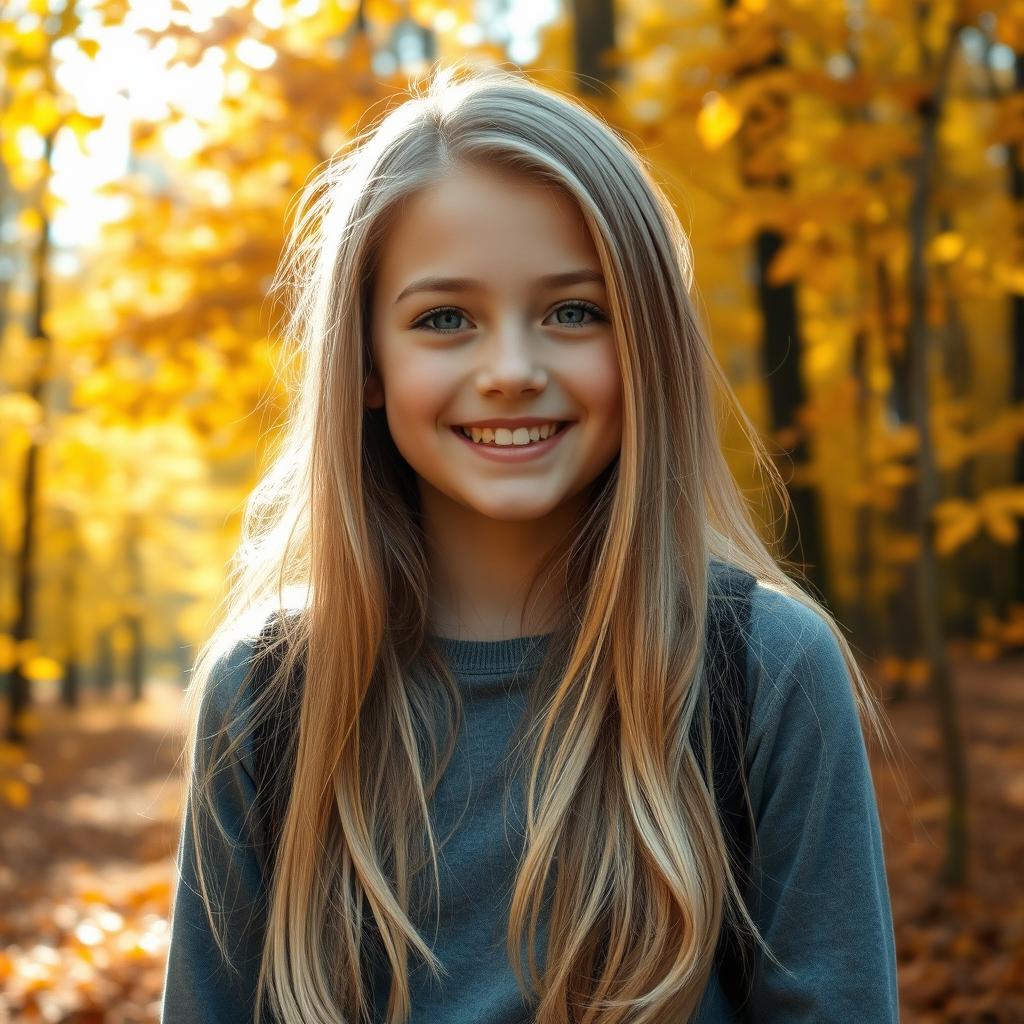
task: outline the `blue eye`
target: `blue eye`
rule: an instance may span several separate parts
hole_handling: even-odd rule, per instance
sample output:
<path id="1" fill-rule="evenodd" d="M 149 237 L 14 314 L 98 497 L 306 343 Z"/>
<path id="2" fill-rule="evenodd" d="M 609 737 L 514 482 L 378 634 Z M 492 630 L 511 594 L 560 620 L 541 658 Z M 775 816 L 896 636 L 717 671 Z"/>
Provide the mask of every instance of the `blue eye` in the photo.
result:
<path id="1" fill-rule="evenodd" d="M 412 324 L 412 328 L 417 329 L 426 329 L 433 330 L 437 333 L 456 333 L 461 329 L 457 326 L 439 327 L 431 327 L 428 322 L 442 315 L 453 316 L 457 320 L 465 318 L 457 307 L 443 306 L 429 311 Z M 607 322 L 608 318 L 600 308 L 593 303 L 583 300 L 570 300 L 561 304 L 554 310 L 556 314 L 566 309 L 573 309 L 584 313 L 588 313 L 598 321 Z M 568 322 L 559 320 L 558 326 L 578 328 L 588 326 L 590 322 L 582 321 Z"/>
<path id="2" fill-rule="evenodd" d="M 578 310 L 581 313 L 590 313 L 597 320 L 606 322 L 607 318 L 599 307 L 592 303 L 581 300 L 574 300 L 562 304 L 555 309 L 556 314 L 566 309 Z M 560 324 L 566 326 L 586 326 L 586 323 L 577 322 L 574 324 L 561 321 Z"/>
<path id="3" fill-rule="evenodd" d="M 460 319 L 464 319 L 458 310 L 452 307 L 440 307 L 429 312 L 413 324 L 414 328 L 421 328 L 427 325 L 427 322 L 435 318 L 443 315 L 451 317 L 454 316 L 456 320 Z M 456 326 L 446 328 L 435 328 L 440 333 L 455 333 L 460 329 Z"/>

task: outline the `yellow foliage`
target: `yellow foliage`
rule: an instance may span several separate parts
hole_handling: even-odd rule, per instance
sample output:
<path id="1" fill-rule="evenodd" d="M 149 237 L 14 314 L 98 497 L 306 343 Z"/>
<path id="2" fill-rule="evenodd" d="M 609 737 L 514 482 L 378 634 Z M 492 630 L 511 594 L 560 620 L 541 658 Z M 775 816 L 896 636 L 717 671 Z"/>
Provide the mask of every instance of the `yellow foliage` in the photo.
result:
<path id="1" fill-rule="evenodd" d="M 919 104 L 935 90 L 930 60 L 950 29 L 954 0 L 935 0 L 920 27 L 899 5 L 874 5 L 856 27 L 842 5 L 738 0 L 734 5 L 622 7 L 620 44 L 611 61 L 629 72 L 614 88 L 621 102 L 587 99 L 648 146 L 661 178 L 703 190 L 683 221 L 692 221 L 697 273 L 737 374 L 736 388 L 763 417 L 769 385 L 755 368 L 762 313 L 751 275 L 757 234 L 777 230 L 785 240 L 767 271 L 769 284 L 795 284 L 801 305 L 790 351 L 809 390 L 799 430 L 776 439 L 784 446 L 804 438 L 821 456 L 814 466 L 826 497 L 887 511 L 916 476 L 917 429 L 904 421 L 893 431 L 888 410 L 908 336 L 909 213 L 920 146 Z M 81 281 L 56 282 L 42 321 L 59 354 L 55 390 L 93 426 L 90 432 L 62 423 L 49 442 L 41 508 L 75 513 L 74 538 L 103 584 L 119 578 L 126 514 L 147 505 L 168 519 L 185 508 L 200 521 L 217 523 L 241 498 L 262 420 L 249 412 L 273 389 L 268 405 L 282 403 L 269 358 L 252 358 L 253 347 L 267 348 L 263 286 L 278 254 L 286 205 L 317 162 L 351 137 L 357 122 L 407 82 L 406 68 L 381 73 L 376 60 L 393 26 L 408 18 L 436 31 L 439 55 L 470 50 L 484 62 L 508 58 L 498 43 L 467 47 L 460 29 L 475 19 L 468 2 L 373 0 L 361 9 L 372 29 L 343 36 L 357 9 L 356 0 L 340 0 L 303 17 L 288 9 L 285 28 L 260 31 L 282 59 L 260 74 L 230 66 L 226 91 L 193 158 L 168 168 L 167 188 L 152 189 L 149 168 L 98 191 L 125 204 L 123 221 L 104 224 L 102 243 L 85 261 Z M 993 380 L 1004 385 L 1005 293 L 1024 295 L 1024 273 L 1013 232 L 1019 220 L 992 147 L 1024 140 L 1024 97 L 992 98 L 985 84 L 957 71 L 945 100 L 932 211 L 949 209 L 953 225 L 928 243 L 929 313 L 939 339 L 952 313 L 962 318 L 972 377 L 969 408 L 991 410 Z M 59 124 L 82 143 L 102 120 L 73 109 L 42 69 L 56 34 L 0 21 L 3 45 L 16 53 L 0 135 L 0 153 L 13 188 L 26 190 L 16 227 L 21 237 L 39 231 L 53 207 L 26 193 L 43 184 L 51 169 L 27 152 Z M 981 532 L 1006 545 L 1017 536 L 1024 497 L 1011 487 L 940 505 L 935 511 L 935 544 L 947 555 Z M 1024 411 L 995 414 L 981 427 L 934 410 L 938 469 L 958 468 L 977 456 L 1012 454 L 1024 428 Z M 5 336 L 0 434 L 7 437 L 9 501 L 17 504 L 22 441 L 43 416 L 26 389 L 43 367 L 13 348 Z M 542 50 L 528 73 L 557 87 L 568 85 L 576 27 L 566 12 L 541 30 Z M 202 595 L 216 590 L 218 558 L 179 586 L 201 600 L 168 618 L 193 639 L 208 626 Z M 61 673 L 58 662 L 0 636 L 0 668 L 22 661 L 39 678 Z M 920 555 L 918 538 L 897 536 L 880 544 L 879 575 Z M 68 541 L 49 527 L 40 546 L 41 577 L 55 578 Z M 125 611 L 118 596 L 82 598 L 105 627 Z M 179 545 L 167 543 L 169 528 L 154 515 L 146 544 L 193 549 L 196 529 Z M 211 40 L 182 30 L 178 58 L 193 59 Z M 186 430 L 195 447 L 174 448 L 151 423 Z M 11 321 L 25 322 L 32 303 L 26 289 L 10 297 Z M 74 38 L 74 45 L 99 65 L 110 57 L 94 40 Z M 216 498 L 202 485 L 204 472 L 223 473 L 234 475 Z M 988 35 L 1024 39 L 1002 12 Z M 784 67 L 760 63 L 778 46 L 780 29 L 787 39 Z M 175 116 L 134 130 L 157 140 Z M 830 64 L 849 48 L 858 60 L 840 73 Z M 221 49 L 232 54 L 240 27 L 227 25 Z M 107 17 L 128 12 L 127 0 L 105 0 Z M 743 131 L 743 166 L 727 144 Z M 842 400 L 835 383 L 847 376 L 857 386 Z M 853 340 L 864 357 L 853 367 Z"/>
<path id="2" fill-rule="evenodd" d="M 11 392 L 0 396 L 0 423 L 6 428 L 13 426 L 29 429 L 41 423 L 43 416 L 43 412 L 40 403 L 27 394 L 20 392 Z"/>
<path id="3" fill-rule="evenodd" d="M 891 462 L 876 468 L 874 479 L 879 486 L 890 489 L 897 489 L 907 486 L 915 480 L 917 475 L 916 471 L 913 467 L 897 462 Z"/>
<path id="4" fill-rule="evenodd" d="M 810 270 L 814 256 L 814 250 L 798 238 L 787 241 L 776 254 L 768 268 L 767 277 L 771 284 L 778 285 L 794 280 Z"/>
<path id="5" fill-rule="evenodd" d="M 12 668 L 16 662 L 15 655 L 15 647 L 13 639 L 9 634 L 0 634 L 0 673 L 8 672 Z"/>
<path id="6" fill-rule="evenodd" d="M 929 254 L 932 260 L 938 263 L 947 264 L 955 261 L 963 252 L 965 245 L 965 238 L 957 232 L 948 231 L 939 234 L 932 241 Z"/>
<path id="7" fill-rule="evenodd" d="M 24 663 L 21 669 L 27 678 L 34 681 L 57 679 L 63 677 L 63 667 L 59 662 L 52 658 L 41 656 L 37 656 Z"/>
<path id="8" fill-rule="evenodd" d="M 984 517 L 985 527 L 990 536 L 999 543 L 1009 546 L 1016 542 L 1019 532 L 1016 521 L 1008 515 L 992 512 Z"/>
<path id="9" fill-rule="evenodd" d="M 34 235 L 39 232 L 43 225 L 43 219 L 39 210 L 35 207 L 26 207 L 20 211 L 15 219 L 16 226 L 19 233 L 22 237 Z"/>
<path id="10" fill-rule="evenodd" d="M 1024 488 L 1019 487 L 994 488 L 986 492 L 975 502 L 969 502 L 962 499 L 948 499 L 937 504 L 933 510 L 933 518 L 937 521 L 936 550 L 943 555 L 952 553 L 969 541 L 983 528 L 999 544 L 1010 545 L 1016 542 L 1019 532 L 1015 517 L 1024 516 Z"/>
<path id="11" fill-rule="evenodd" d="M 392 25 L 402 20 L 406 15 L 406 4 L 397 2 L 397 0 L 367 0 L 365 8 L 365 15 L 371 24 L 379 24 Z"/>
<path id="12" fill-rule="evenodd" d="M 73 111 L 64 118 L 63 128 L 71 131 L 75 137 L 81 149 L 84 145 L 85 139 L 102 126 L 104 120 L 100 117 L 86 115 L 78 111 Z"/>
<path id="13" fill-rule="evenodd" d="M 937 522 L 935 541 L 936 551 L 941 555 L 951 554 L 975 536 L 981 524 L 979 509 L 969 503 L 960 499 L 949 499 L 937 504 L 931 513 Z"/>
<path id="14" fill-rule="evenodd" d="M 698 136 L 708 150 L 720 149 L 736 132 L 742 123 L 742 114 L 728 98 L 719 93 L 712 93 L 697 116 L 696 128 Z"/>
<path id="15" fill-rule="evenodd" d="M 30 638 L 20 642 L 17 646 L 16 657 L 19 663 L 23 664 L 35 657 L 40 655 L 40 644 L 35 640 Z"/>
<path id="16" fill-rule="evenodd" d="M 25 748 L 19 744 L 0 742 L 0 766 L 11 766 L 19 764 L 25 760 L 26 754 Z"/>
<path id="17" fill-rule="evenodd" d="M 61 121 L 61 112 L 53 95 L 41 90 L 35 97 L 29 113 L 28 122 L 41 136 L 50 135 Z"/>
<path id="18" fill-rule="evenodd" d="M 886 561 L 892 564 L 902 565 L 914 563 L 920 556 L 921 550 L 921 540 L 917 535 L 892 533 L 888 538 L 885 544 L 884 551 Z"/>
<path id="19" fill-rule="evenodd" d="M 1024 294 L 1024 267 L 1015 266 L 1002 263 L 995 263 L 992 268 L 993 278 L 998 287 L 1008 292 L 1019 295 Z"/>

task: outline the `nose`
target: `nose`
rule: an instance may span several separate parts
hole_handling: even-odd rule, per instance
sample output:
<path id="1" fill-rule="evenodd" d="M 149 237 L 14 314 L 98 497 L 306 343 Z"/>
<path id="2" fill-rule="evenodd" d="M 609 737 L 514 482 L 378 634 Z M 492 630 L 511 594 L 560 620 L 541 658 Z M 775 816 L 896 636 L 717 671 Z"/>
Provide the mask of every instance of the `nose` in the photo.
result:
<path id="1" fill-rule="evenodd" d="M 546 383 L 547 373 L 537 356 L 538 347 L 534 345 L 529 333 L 510 326 L 493 334 L 489 343 L 481 347 L 481 364 L 477 373 L 478 385 L 483 394 L 498 392 L 512 394 L 542 390 Z"/>

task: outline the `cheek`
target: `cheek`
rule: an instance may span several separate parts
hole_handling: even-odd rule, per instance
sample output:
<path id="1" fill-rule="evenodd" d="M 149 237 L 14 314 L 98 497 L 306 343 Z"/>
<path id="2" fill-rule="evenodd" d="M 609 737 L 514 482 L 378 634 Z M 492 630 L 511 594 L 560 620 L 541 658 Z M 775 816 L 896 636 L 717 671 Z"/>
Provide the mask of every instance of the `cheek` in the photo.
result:
<path id="1" fill-rule="evenodd" d="M 622 384 L 617 359 L 613 348 L 609 345 L 581 360 L 575 365 L 569 377 L 580 401 L 593 415 L 616 421 L 621 417 L 622 399 Z"/>
<path id="2" fill-rule="evenodd" d="M 436 361 L 417 359 L 412 354 L 390 361 L 386 378 L 386 391 L 388 414 L 393 433 L 400 432 L 404 425 L 415 426 L 418 433 L 423 427 L 433 425 L 444 412 L 448 404 L 451 385 L 450 375 L 446 374 Z"/>

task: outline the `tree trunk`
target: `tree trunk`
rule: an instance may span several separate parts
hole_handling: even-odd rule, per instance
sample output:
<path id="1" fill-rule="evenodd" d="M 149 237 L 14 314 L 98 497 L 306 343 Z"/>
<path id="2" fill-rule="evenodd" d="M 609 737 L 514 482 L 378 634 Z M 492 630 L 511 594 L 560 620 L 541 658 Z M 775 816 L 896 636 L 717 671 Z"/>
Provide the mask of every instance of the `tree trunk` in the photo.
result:
<path id="1" fill-rule="evenodd" d="M 144 577 L 140 549 L 140 520 L 138 514 L 133 514 L 128 519 L 126 540 L 128 568 L 131 589 L 129 597 L 129 608 L 125 619 L 131 640 L 129 663 L 129 676 L 130 698 L 133 703 L 141 700 L 144 692 L 145 660 L 145 635 L 143 618 L 144 608 Z"/>
<path id="2" fill-rule="evenodd" d="M 109 699 L 115 684 L 117 672 L 112 632 L 112 627 L 108 626 L 102 630 L 99 636 L 95 685 L 97 690 L 104 698 Z"/>
<path id="3" fill-rule="evenodd" d="M 938 709 L 950 794 L 946 858 L 941 876 L 947 884 L 962 885 L 967 879 L 967 837 L 966 768 L 959 731 L 953 679 L 949 667 L 939 605 L 940 576 L 934 545 L 933 509 L 938 499 L 938 481 L 930 423 L 927 304 L 927 278 L 924 258 L 936 155 L 936 135 L 942 114 L 952 56 L 957 44 L 957 30 L 952 28 L 941 58 L 934 95 L 920 102 L 921 142 L 910 212 L 909 320 L 906 350 L 906 378 L 912 413 L 919 437 L 917 458 L 918 478 L 910 487 L 913 494 L 913 523 L 920 542 L 920 553 L 912 573 L 925 653 L 931 669 L 930 685 Z"/>
<path id="4" fill-rule="evenodd" d="M 41 434 L 33 433 L 27 450 L 21 497 L 24 513 L 21 533 L 15 556 L 16 613 L 12 627 L 12 639 L 16 652 L 34 633 L 33 608 L 33 591 L 37 520 L 36 515 L 40 489 L 39 480 L 39 458 L 43 441 Z M 27 393 L 44 411 L 40 426 L 45 425 L 44 389 L 48 376 L 52 342 L 42 324 L 48 300 L 49 221 L 40 201 L 41 226 L 34 256 L 35 288 L 31 315 L 27 328 L 28 334 L 39 345 L 39 363 Z M 16 656 L 9 674 L 9 709 L 6 738 L 10 743 L 24 744 L 27 738 L 23 726 L 23 717 L 31 702 L 30 682 L 24 671 L 21 656 Z M 53 132 L 45 137 L 44 163 L 49 168 L 52 151 Z M 40 195 L 46 195 L 48 183 L 44 180 Z"/>
<path id="5" fill-rule="evenodd" d="M 61 701 L 66 707 L 75 708 L 80 704 L 80 684 L 81 676 L 77 638 L 77 573 L 81 551 L 78 543 L 76 517 L 70 512 L 67 517 L 69 530 L 73 538 L 69 550 L 65 567 L 67 583 L 66 587 L 67 613 L 66 625 L 67 639 L 65 650 L 65 666 L 61 686 Z"/>
<path id="6" fill-rule="evenodd" d="M 785 522 L 782 557 L 797 564 L 819 600 L 834 609 L 836 605 L 830 579 L 827 549 L 824 542 L 820 498 L 816 485 L 791 479 L 790 463 L 796 469 L 809 463 L 809 448 L 797 415 L 808 400 L 802 374 L 802 348 L 795 286 L 791 283 L 773 284 L 768 281 L 769 266 L 786 239 L 778 232 L 766 230 L 759 232 L 754 245 L 758 301 L 762 316 L 762 350 L 769 401 L 769 432 L 782 451 L 777 458 L 784 462 L 782 469 L 794 513 Z M 789 189 L 790 179 L 784 174 L 767 178 L 752 171 L 749 158 L 763 142 L 766 135 L 785 131 L 788 114 L 788 99 L 765 88 L 762 113 L 748 113 L 738 133 L 743 181 L 749 186 L 768 186 L 781 190 Z M 757 64 L 745 65 L 736 71 L 737 79 L 785 64 L 781 46 Z M 723 0 L 727 12 L 735 7 L 737 0 Z M 770 112 L 777 114 L 765 129 L 764 121 Z"/>
<path id="7" fill-rule="evenodd" d="M 1011 299 L 1012 307 L 1012 354 L 1010 403 L 1018 407 L 1024 406 L 1024 296 L 1014 294 Z M 1021 165 L 1020 151 L 1015 144 L 1007 146 L 1009 155 L 1008 161 L 1011 193 L 1019 208 L 1024 208 L 1024 172 Z M 1012 575 L 1013 583 L 1012 602 L 1024 605 L 1024 534 L 1019 534 L 1011 559 L 1014 569 Z M 1017 486 L 1024 486 L 1024 439 L 1017 445 L 1013 473 L 1013 483 Z M 1024 92 L 1024 54 L 1016 54 L 1014 89 L 1018 95 Z"/>
<path id="8" fill-rule="evenodd" d="M 574 49 L 575 67 L 578 89 L 597 96 L 602 92 L 601 85 L 608 85 L 616 76 L 616 69 L 603 63 L 603 54 L 615 47 L 615 17 L 613 0 L 575 0 L 573 5 Z"/>

